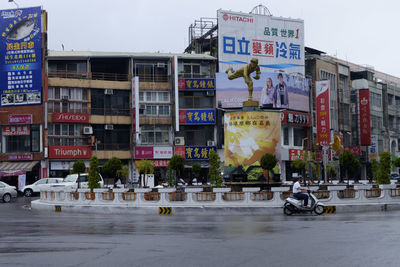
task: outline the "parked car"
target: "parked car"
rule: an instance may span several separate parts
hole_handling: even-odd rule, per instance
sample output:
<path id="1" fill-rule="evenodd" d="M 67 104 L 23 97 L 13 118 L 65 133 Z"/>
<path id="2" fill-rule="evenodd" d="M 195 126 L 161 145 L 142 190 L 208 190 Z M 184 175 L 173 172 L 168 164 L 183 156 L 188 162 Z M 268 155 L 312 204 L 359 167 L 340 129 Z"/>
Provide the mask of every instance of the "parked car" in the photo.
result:
<path id="1" fill-rule="evenodd" d="M 0 198 L 6 203 L 10 202 L 12 198 L 16 198 L 17 196 L 17 190 L 15 186 L 11 186 L 3 182 L 0 182 Z"/>
<path id="2" fill-rule="evenodd" d="M 44 178 L 37 181 L 30 185 L 28 185 L 22 188 L 21 192 L 23 193 L 25 197 L 30 197 L 34 195 L 35 194 L 40 193 L 41 190 L 45 190 L 50 188 L 51 185 L 62 182 L 63 180 L 63 178 Z"/>
<path id="3" fill-rule="evenodd" d="M 391 181 L 392 180 L 397 180 L 395 181 L 400 182 L 400 175 L 397 173 L 391 173 L 390 176 Z"/>
<path id="4" fill-rule="evenodd" d="M 78 174 L 70 174 L 66 176 L 62 182 L 57 184 L 54 184 L 50 187 L 64 187 L 70 189 L 77 189 L 78 187 Z M 88 173 L 81 173 L 80 176 L 79 188 L 88 188 Z M 103 178 L 99 173 L 100 179 L 99 184 L 100 182 L 100 187 L 102 187 L 104 186 L 104 182 Z"/>

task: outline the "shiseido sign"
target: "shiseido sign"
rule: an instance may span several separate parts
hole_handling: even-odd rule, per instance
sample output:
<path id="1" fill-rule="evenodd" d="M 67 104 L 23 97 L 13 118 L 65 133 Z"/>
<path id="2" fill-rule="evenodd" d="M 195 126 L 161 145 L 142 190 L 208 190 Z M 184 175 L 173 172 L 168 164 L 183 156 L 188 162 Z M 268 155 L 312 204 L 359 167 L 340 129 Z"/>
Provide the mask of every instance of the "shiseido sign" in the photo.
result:
<path id="1" fill-rule="evenodd" d="M 88 159 L 92 156 L 92 151 L 90 147 L 86 146 L 49 146 L 49 158 L 66 159 Z"/>
<path id="2" fill-rule="evenodd" d="M 74 113 L 59 113 L 55 112 L 53 113 L 52 114 L 52 121 L 55 122 L 65 122 L 84 123 L 89 123 L 89 116 L 88 114 Z"/>

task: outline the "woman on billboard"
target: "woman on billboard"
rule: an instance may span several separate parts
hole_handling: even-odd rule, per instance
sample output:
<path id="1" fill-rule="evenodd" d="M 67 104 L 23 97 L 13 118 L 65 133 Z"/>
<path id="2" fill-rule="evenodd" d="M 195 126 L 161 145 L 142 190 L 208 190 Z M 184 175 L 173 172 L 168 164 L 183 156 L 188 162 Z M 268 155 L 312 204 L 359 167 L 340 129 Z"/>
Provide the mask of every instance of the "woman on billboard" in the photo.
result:
<path id="1" fill-rule="evenodd" d="M 274 88 L 273 83 L 271 78 L 267 78 L 266 82 L 266 86 L 262 89 L 261 93 L 260 102 L 260 106 L 266 108 L 273 108 L 277 107 L 277 97 L 276 88 Z"/>

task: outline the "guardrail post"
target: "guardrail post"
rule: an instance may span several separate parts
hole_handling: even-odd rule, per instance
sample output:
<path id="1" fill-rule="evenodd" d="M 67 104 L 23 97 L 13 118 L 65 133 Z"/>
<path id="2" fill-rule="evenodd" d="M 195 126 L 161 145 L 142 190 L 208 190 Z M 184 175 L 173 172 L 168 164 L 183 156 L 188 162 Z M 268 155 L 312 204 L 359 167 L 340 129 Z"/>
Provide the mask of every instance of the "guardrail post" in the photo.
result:
<path id="1" fill-rule="evenodd" d="M 122 195 L 122 194 L 127 192 L 130 190 L 126 188 L 122 188 L 118 189 L 116 188 L 112 190 L 114 193 L 114 201 L 113 199 L 112 203 L 117 204 L 121 203 L 123 202 Z"/>
<path id="2" fill-rule="evenodd" d="M 344 190 L 348 187 L 344 186 L 328 186 L 328 190 L 332 196 L 330 203 L 328 202 L 330 204 L 337 204 L 343 201 L 338 197 L 338 191 Z"/>
<path id="3" fill-rule="evenodd" d="M 168 205 L 166 204 L 170 202 L 167 197 L 167 194 L 171 193 L 176 192 L 176 188 L 160 188 L 161 189 L 158 189 L 159 194 L 160 192 L 160 205 L 163 206 Z"/>
<path id="4" fill-rule="evenodd" d="M 274 193 L 272 201 L 274 205 L 279 206 L 283 206 L 284 202 L 285 201 L 281 199 L 281 196 L 282 192 L 286 192 L 290 190 L 290 187 L 272 187 L 271 190 L 271 192 L 275 192 Z"/>
<path id="5" fill-rule="evenodd" d="M 213 192 L 216 193 L 216 198 L 215 203 L 218 204 L 223 204 L 224 202 L 222 198 L 222 196 L 223 194 L 231 191 L 231 188 L 213 188 Z"/>
<path id="6" fill-rule="evenodd" d="M 78 194 L 79 192 L 79 198 L 78 202 L 85 203 L 83 202 L 87 202 L 85 194 L 86 192 L 90 192 L 90 190 L 88 189 L 83 188 L 79 188 L 80 189 L 77 189 Z"/>
<path id="7" fill-rule="evenodd" d="M 150 188 L 136 188 L 135 187 L 134 192 L 137 193 L 137 201 L 138 205 L 143 204 L 145 203 L 144 196 L 145 193 L 150 192 L 153 190 Z"/>
<path id="8" fill-rule="evenodd" d="M 382 191 L 382 200 L 386 201 L 390 201 L 390 202 L 394 200 L 390 195 L 390 193 L 391 189 L 395 189 L 396 187 L 396 185 L 394 184 L 387 184 L 383 185 L 379 185 L 379 187 Z"/>
<path id="9" fill-rule="evenodd" d="M 198 202 L 194 200 L 196 193 L 204 191 L 203 190 L 203 188 L 185 188 L 184 190 L 187 194 L 187 200 L 186 200 L 189 205 L 192 204 L 192 205 L 196 204 L 200 204 Z"/>
<path id="10" fill-rule="evenodd" d="M 252 201 L 250 196 L 255 192 L 259 192 L 260 191 L 260 187 L 244 187 L 243 186 L 242 191 L 245 195 L 245 203 L 249 203 L 254 202 Z"/>

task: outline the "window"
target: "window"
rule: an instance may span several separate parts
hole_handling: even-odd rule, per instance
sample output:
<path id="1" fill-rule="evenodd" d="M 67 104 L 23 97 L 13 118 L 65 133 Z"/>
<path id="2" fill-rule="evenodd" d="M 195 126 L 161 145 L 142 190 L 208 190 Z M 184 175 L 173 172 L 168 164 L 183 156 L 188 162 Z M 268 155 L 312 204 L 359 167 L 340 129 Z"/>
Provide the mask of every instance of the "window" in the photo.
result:
<path id="1" fill-rule="evenodd" d="M 382 105 L 382 98 L 381 94 L 377 94 L 377 93 L 370 92 L 370 98 L 372 107 L 374 107 L 380 109 L 381 109 Z"/>
<path id="2" fill-rule="evenodd" d="M 296 146 L 301 146 L 303 145 L 304 131 L 302 128 L 293 128 L 293 145 Z"/>
<path id="3" fill-rule="evenodd" d="M 58 145 L 73 146 L 88 145 L 89 143 L 88 137 L 82 135 L 82 128 L 87 125 L 78 124 L 58 123 L 49 123 L 48 128 L 49 144 L 54 146 Z"/>
<path id="4" fill-rule="evenodd" d="M 152 145 L 156 145 L 169 144 L 170 142 L 170 126 L 166 125 L 142 125 L 141 128 L 141 144 Z"/>
<path id="5" fill-rule="evenodd" d="M 207 141 L 210 140 L 214 140 L 214 126 L 207 126 L 205 125 L 200 128 L 198 126 L 184 125 L 185 126 L 181 126 L 181 130 L 184 134 L 185 142 L 186 145 L 207 145 Z"/>
<path id="6" fill-rule="evenodd" d="M 170 93 L 167 91 L 141 91 L 143 92 L 139 92 L 139 99 L 140 103 L 148 102 L 157 103 L 169 103 L 170 101 Z"/>
<path id="7" fill-rule="evenodd" d="M 123 125 L 113 124 L 113 130 L 106 130 L 104 124 L 96 124 L 92 125 L 93 129 L 93 133 L 98 142 L 97 147 L 98 150 L 130 150 L 130 125 Z"/>
<path id="8" fill-rule="evenodd" d="M 284 139 L 283 143 L 284 145 L 289 146 L 289 129 L 288 127 L 284 127 L 283 130 L 283 137 Z"/>
<path id="9" fill-rule="evenodd" d="M 382 129 L 383 127 L 382 118 L 371 114 L 371 128 L 374 129 Z"/>
<path id="10" fill-rule="evenodd" d="M 141 106 L 140 104 L 139 114 L 145 115 L 148 116 L 169 116 L 170 114 L 170 106 L 168 105 L 151 105 L 145 104 L 147 105 L 142 104 Z"/>
<path id="11" fill-rule="evenodd" d="M 167 82 L 168 80 L 168 64 L 165 62 L 159 62 L 155 63 L 141 63 L 135 64 L 135 70 L 136 76 L 139 76 L 139 81 L 146 82 Z"/>
<path id="12" fill-rule="evenodd" d="M 179 101 L 182 108 L 214 108 L 214 97 L 212 96 L 207 96 L 207 92 L 205 91 L 185 91 L 183 92 L 179 92 Z"/>
<path id="13" fill-rule="evenodd" d="M 388 94 L 388 105 L 394 105 L 395 101 L 393 100 L 395 100 L 394 95 L 390 94 Z"/>
<path id="14" fill-rule="evenodd" d="M 30 135 L 6 136 L 2 135 L 2 153 L 19 153 L 36 152 L 40 152 L 40 125 L 30 125 Z"/>
<path id="15" fill-rule="evenodd" d="M 337 93 L 337 82 L 336 74 L 321 69 L 320 71 L 320 75 L 319 76 L 320 80 L 329 80 L 330 82 L 330 122 L 331 128 L 336 129 L 338 129 L 338 121 L 337 112 L 338 108 Z"/>
<path id="16" fill-rule="evenodd" d="M 127 90 L 113 90 L 113 95 L 105 94 L 104 90 L 100 89 L 92 89 L 91 93 L 92 99 L 91 113 L 95 115 L 113 115 L 128 116 L 130 113 L 129 102 L 129 98 L 130 92 Z"/>
<path id="17" fill-rule="evenodd" d="M 186 78 L 199 78 L 201 77 L 200 72 L 200 64 L 190 64 L 186 63 L 184 64 L 183 65 L 183 76 Z"/>

